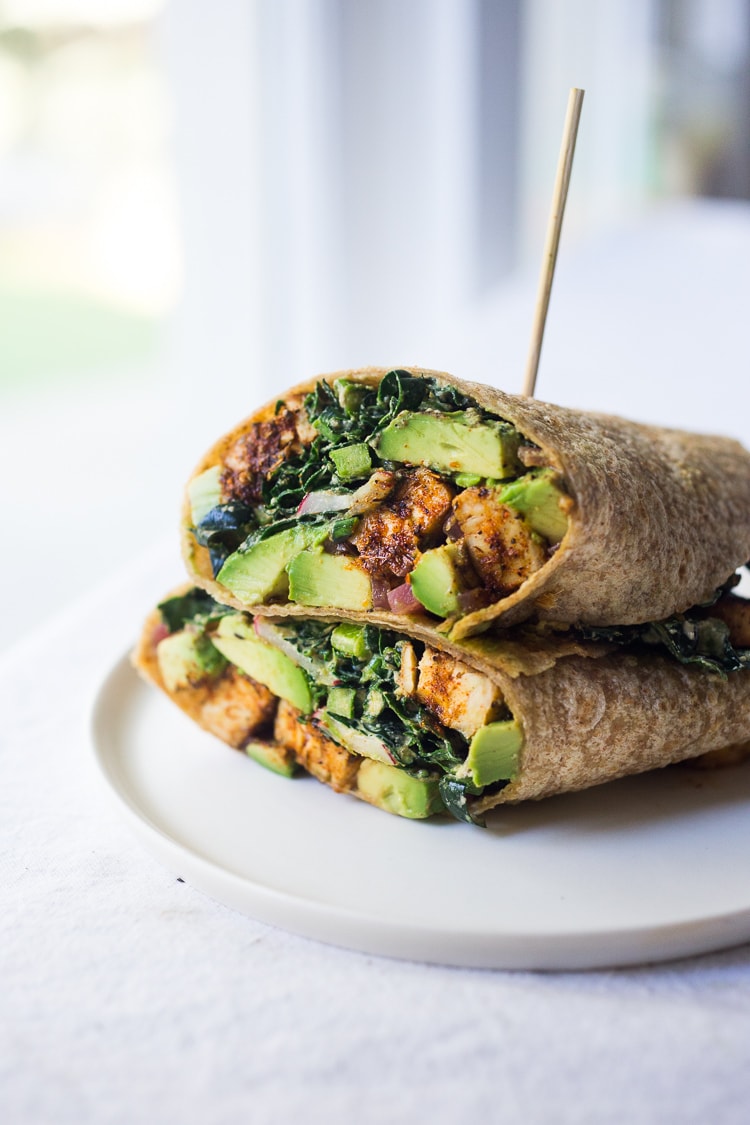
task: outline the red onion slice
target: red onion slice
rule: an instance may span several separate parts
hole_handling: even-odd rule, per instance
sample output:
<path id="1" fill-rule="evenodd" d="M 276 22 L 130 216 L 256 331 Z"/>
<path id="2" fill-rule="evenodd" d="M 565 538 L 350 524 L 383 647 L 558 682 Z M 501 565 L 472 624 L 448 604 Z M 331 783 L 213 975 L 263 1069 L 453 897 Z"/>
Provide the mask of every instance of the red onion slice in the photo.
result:
<path id="1" fill-rule="evenodd" d="M 387 580 L 373 575 L 371 579 L 373 608 L 380 609 L 390 609 L 389 596 L 390 588 Z"/>
<path id="2" fill-rule="evenodd" d="M 482 588 L 474 588 L 458 594 L 458 603 L 460 608 L 463 613 L 470 613 L 474 611 L 485 607 L 490 604 L 492 599 L 490 593 L 486 590 Z"/>
<path id="3" fill-rule="evenodd" d="M 388 592 L 387 598 L 389 607 L 391 611 L 397 614 L 408 614 L 422 611 L 423 607 L 414 594 L 410 583 L 405 583 Z"/>

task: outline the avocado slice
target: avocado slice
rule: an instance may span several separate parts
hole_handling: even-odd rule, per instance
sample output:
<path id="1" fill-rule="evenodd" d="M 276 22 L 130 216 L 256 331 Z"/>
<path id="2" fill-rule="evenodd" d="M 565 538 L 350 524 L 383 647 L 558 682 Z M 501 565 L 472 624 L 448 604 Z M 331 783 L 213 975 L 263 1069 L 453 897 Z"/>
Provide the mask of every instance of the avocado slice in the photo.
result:
<path id="1" fill-rule="evenodd" d="M 468 755 L 465 763 L 459 772 L 463 776 L 470 776 L 475 785 L 483 787 L 497 781 L 514 777 L 518 769 L 518 755 L 523 742 L 523 734 L 520 726 L 516 720 L 507 720 L 488 724 L 477 731 L 470 743 Z"/>
<path id="2" fill-rule="evenodd" d="M 348 623 L 341 623 L 335 627 L 331 635 L 331 644 L 333 648 L 344 655 L 361 660 L 368 660 L 371 654 L 367 644 L 365 631 L 364 627 Z"/>
<path id="3" fill-rule="evenodd" d="M 294 556 L 326 533 L 324 529 L 301 525 L 286 530 L 259 541 L 246 550 L 240 549 L 228 557 L 217 576 L 217 581 L 228 589 L 245 605 L 262 604 L 271 597 L 285 595 L 287 588 L 286 569 Z"/>
<path id="4" fill-rule="evenodd" d="M 537 473 L 528 474 L 500 489 L 499 498 L 502 503 L 512 508 L 525 518 L 531 529 L 553 544 L 559 543 L 566 533 L 568 526 L 568 517 L 559 504 L 565 495 L 559 487 L 559 476 L 552 469 L 545 469 Z"/>
<path id="5" fill-rule="evenodd" d="M 421 555 L 414 569 L 408 577 L 415 596 L 427 610 L 444 618 L 459 612 L 458 594 L 462 591 L 463 587 L 456 565 L 456 549 L 453 544 L 447 543 L 442 546 L 430 550 Z"/>
<path id="6" fill-rule="evenodd" d="M 377 444 L 377 452 L 382 459 L 424 465 L 446 472 L 475 475 L 481 478 L 503 479 L 515 475 L 518 465 L 516 453 L 520 442 L 520 436 L 513 426 L 503 422 L 478 422 L 465 412 L 442 413 L 432 412 L 415 413 L 404 410 L 382 431 Z"/>
<path id="7" fill-rule="evenodd" d="M 217 465 L 210 468 L 192 480 L 188 486 L 188 498 L 190 503 L 192 524 L 195 528 L 210 511 L 219 505 L 221 501 L 221 466 Z"/>
<path id="8" fill-rule="evenodd" d="M 303 605 L 333 607 L 352 610 L 366 610 L 372 607 L 372 590 L 369 574 L 346 555 L 329 555 L 320 550 L 305 550 L 295 556 L 288 567 L 290 600 Z"/>
<path id="9" fill-rule="evenodd" d="M 244 748 L 246 752 L 252 759 L 265 768 L 273 772 L 286 777 L 291 777 L 298 771 L 298 765 L 291 751 L 275 743 L 266 743 L 258 741 L 250 741 Z"/>
<path id="10" fill-rule="evenodd" d="M 224 670 L 227 662 L 222 655 L 205 635 L 183 630 L 164 638 L 157 646 L 156 655 L 161 676 L 167 691 L 173 691 L 189 686 L 193 686 L 207 679 L 214 678 Z"/>
<path id="11" fill-rule="evenodd" d="M 342 481 L 354 480 L 369 475 L 372 468 L 372 461 L 369 448 L 365 443 L 358 443 L 332 449 L 329 455 L 335 466 L 337 474 Z"/>
<path id="12" fill-rule="evenodd" d="M 231 614 L 221 618 L 217 629 L 213 636 L 213 644 L 226 658 L 254 680 L 266 686 L 275 695 L 287 701 L 307 715 L 312 709 L 312 703 L 309 680 L 305 672 L 278 648 L 260 639 L 251 624 L 240 614 Z"/>
<path id="13" fill-rule="evenodd" d="M 386 811 L 408 818 L 423 819 L 445 810 L 438 788 L 438 780 L 433 778 L 417 778 L 394 766 L 368 759 L 361 763 L 357 776 L 357 790 L 368 802 Z"/>
<path id="14" fill-rule="evenodd" d="M 354 754 L 383 763 L 392 764 L 395 759 L 384 742 L 375 735 L 361 731 L 344 723 L 339 721 L 326 709 L 319 714 L 320 723 L 336 742 Z"/>

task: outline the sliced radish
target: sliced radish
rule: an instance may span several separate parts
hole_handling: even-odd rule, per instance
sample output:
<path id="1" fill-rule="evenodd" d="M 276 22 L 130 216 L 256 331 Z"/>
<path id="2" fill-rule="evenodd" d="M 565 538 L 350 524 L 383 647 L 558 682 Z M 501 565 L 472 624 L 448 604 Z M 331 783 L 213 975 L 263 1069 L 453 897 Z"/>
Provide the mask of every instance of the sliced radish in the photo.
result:
<path id="1" fill-rule="evenodd" d="M 306 515 L 347 510 L 350 506 L 354 493 L 338 493 L 330 491 L 309 492 L 301 502 L 297 510 L 297 515 Z"/>
<path id="2" fill-rule="evenodd" d="M 372 734 L 354 729 L 339 721 L 325 711 L 318 711 L 314 716 L 332 738 L 346 749 L 355 754 L 391 765 L 396 763 L 396 758 L 381 739 Z"/>
<path id="3" fill-rule="evenodd" d="M 329 684 L 335 682 L 322 664 L 314 661 L 300 652 L 288 639 L 280 628 L 270 619 L 257 614 L 254 619 L 254 629 L 257 636 L 278 649 L 286 655 L 290 660 L 318 682 Z"/>

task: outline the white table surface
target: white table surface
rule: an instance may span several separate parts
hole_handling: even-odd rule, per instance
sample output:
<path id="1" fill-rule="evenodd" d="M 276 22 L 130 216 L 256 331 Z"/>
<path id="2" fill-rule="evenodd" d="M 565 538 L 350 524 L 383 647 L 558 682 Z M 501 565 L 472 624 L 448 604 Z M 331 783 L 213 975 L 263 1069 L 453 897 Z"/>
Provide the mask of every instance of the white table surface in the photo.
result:
<path id="1" fill-rule="evenodd" d="M 0 657 L 0 1121 L 15 1123 L 237 1122 L 452 1122 L 472 1118 L 507 1122 L 746 1122 L 750 1100 L 750 946 L 665 966 L 607 972 L 544 974 L 459 970 L 384 960 L 327 947 L 270 928 L 217 905 L 159 866 L 130 835 L 94 766 L 87 733 L 91 696 L 113 656 L 133 640 L 141 617 L 182 572 L 172 536 L 32 632 Z M 543 395 L 663 419 L 671 394 L 680 422 L 750 436 L 747 312 L 750 212 L 744 210 L 706 212 L 641 231 L 641 265 L 648 243 L 657 262 L 679 245 L 671 276 L 680 280 L 681 311 L 664 312 L 670 338 L 682 326 L 690 345 L 669 345 L 653 295 L 666 284 L 662 271 L 629 266 L 628 325 L 614 349 L 604 340 L 614 320 L 613 306 L 601 292 L 581 364 L 566 396 L 558 392 L 595 287 L 582 272 L 560 286 L 561 318 L 553 322 L 543 361 Z M 498 325 L 519 319 L 512 297 L 476 321 L 475 350 L 489 355 Z M 607 351 L 612 362 L 610 388 L 593 381 Z M 459 340 L 442 366 L 458 371 Z M 628 238 L 616 263 L 630 262 Z M 709 300 L 722 277 L 727 287 Z"/>

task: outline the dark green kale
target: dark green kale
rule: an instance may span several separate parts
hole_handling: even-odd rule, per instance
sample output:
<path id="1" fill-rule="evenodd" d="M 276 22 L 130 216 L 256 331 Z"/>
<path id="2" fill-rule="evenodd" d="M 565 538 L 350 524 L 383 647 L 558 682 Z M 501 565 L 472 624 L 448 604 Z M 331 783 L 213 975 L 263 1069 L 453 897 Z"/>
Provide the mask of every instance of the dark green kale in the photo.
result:
<path id="1" fill-rule="evenodd" d="M 459 732 L 445 729 L 416 699 L 402 695 L 397 689 L 404 641 L 398 634 L 371 626 L 364 626 L 364 638 L 369 655 L 364 659 L 353 658 L 333 648 L 330 639 L 334 626 L 317 621 L 297 621 L 289 627 L 289 640 L 308 661 L 321 664 L 328 684 L 351 688 L 356 692 L 353 717 L 336 716 L 339 722 L 374 735 L 387 746 L 400 766 L 419 776 L 425 771 L 451 773 L 465 761 L 468 745 L 466 739 Z M 313 688 L 316 705 L 324 705 L 328 687 L 317 684 Z M 419 657 L 424 649 L 419 642 L 411 641 Z"/>
<path id="2" fill-rule="evenodd" d="M 355 716 L 346 723 L 381 738 L 399 764 L 411 773 L 426 771 L 452 772 L 462 764 L 467 754 L 467 740 L 458 732 L 446 729 L 414 697 L 402 695 L 397 689 L 404 640 L 396 634 L 370 626 L 365 626 L 365 639 L 371 655 L 364 665 L 332 650 L 332 671 L 341 685 L 356 688 Z M 420 642 L 412 641 L 418 657 L 424 649 Z"/>
<path id="3" fill-rule="evenodd" d="M 481 827 L 486 827 L 484 818 L 473 813 L 468 806 L 468 798 L 481 792 L 467 779 L 462 779 L 446 775 L 439 780 L 439 791 L 447 811 L 457 819 Z"/>
<path id="4" fill-rule="evenodd" d="M 490 417 L 476 407 L 476 402 L 451 386 L 443 386 L 432 378 L 415 376 L 403 370 L 393 370 L 385 375 L 377 387 L 342 379 L 332 385 L 322 381 L 306 396 L 304 404 L 308 419 L 318 433 L 313 441 L 295 456 L 286 460 L 267 478 L 262 487 L 262 502 L 268 509 L 292 516 L 308 492 L 323 490 L 351 490 L 353 479 L 341 480 L 329 453 L 339 446 L 363 443 L 372 446 L 375 438 L 400 412 L 424 409 L 442 412 L 474 409 L 478 420 Z M 362 481 L 379 462 L 373 450 L 373 465 L 362 473 Z"/>
<path id="5" fill-rule="evenodd" d="M 310 421 L 330 446 L 357 442 L 370 443 L 400 412 L 424 409 L 443 413 L 475 409 L 480 413 L 474 400 L 451 386 L 440 384 L 432 378 L 412 375 L 404 370 L 393 370 L 386 374 L 376 388 L 345 380 L 339 380 L 332 386 L 322 381 L 306 398 L 305 407 Z"/>
<path id="6" fill-rule="evenodd" d="M 227 614 L 235 612 L 231 607 L 224 606 L 217 602 L 204 590 L 194 587 L 185 593 L 165 600 L 158 605 L 163 620 L 171 634 L 179 631 L 189 624 L 202 631 L 210 621 L 214 621 Z"/>
<path id="7" fill-rule="evenodd" d="M 736 649 L 731 643 L 729 629 L 725 622 L 715 618 L 692 620 L 685 614 L 681 619 L 675 618 L 653 624 L 646 628 L 642 638 L 644 644 L 662 646 L 681 663 L 698 665 L 707 671 L 716 673 L 726 679 L 726 674 L 750 667 L 750 649 Z"/>
<path id="8" fill-rule="evenodd" d="M 321 527 L 330 520 L 330 515 L 320 513 L 315 515 L 293 516 L 286 516 L 272 521 L 252 531 L 238 549 L 246 551 L 259 542 L 287 530 L 301 526 L 316 527 Z"/>
<path id="9" fill-rule="evenodd" d="M 583 640 L 605 642 L 624 647 L 656 647 L 664 649 L 682 664 L 692 664 L 725 678 L 730 673 L 750 667 L 750 649 L 735 648 L 731 641 L 729 628 L 722 620 L 699 613 L 700 607 L 658 622 L 626 626 L 604 627 L 576 626 L 571 631 Z M 719 596 L 737 583 L 731 580 L 719 592 Z"/>
<path id="10" fill-rule="evenodd" d="M 209 550 L 214 576 L 218 573 L 227 557 L 236 551 L 257 524 L 257 518 L 253 509 L 244 504 L 234 501 L 216 506 L 207 513 L 195 528 L 195 536 L 198 543 Z"/>
<path id="11" fill-rule="evenodd" d="M 697 608 L 708 608 L 712 606 L 723 597 L 734 589 L 741 582 L 741 575 L 736 571 L 720 586 L 715 590 L 713 594 L 708 600 L 701 602 Z M 746 570 L 750 567 L 750 562 L 739 569 Z"/>

